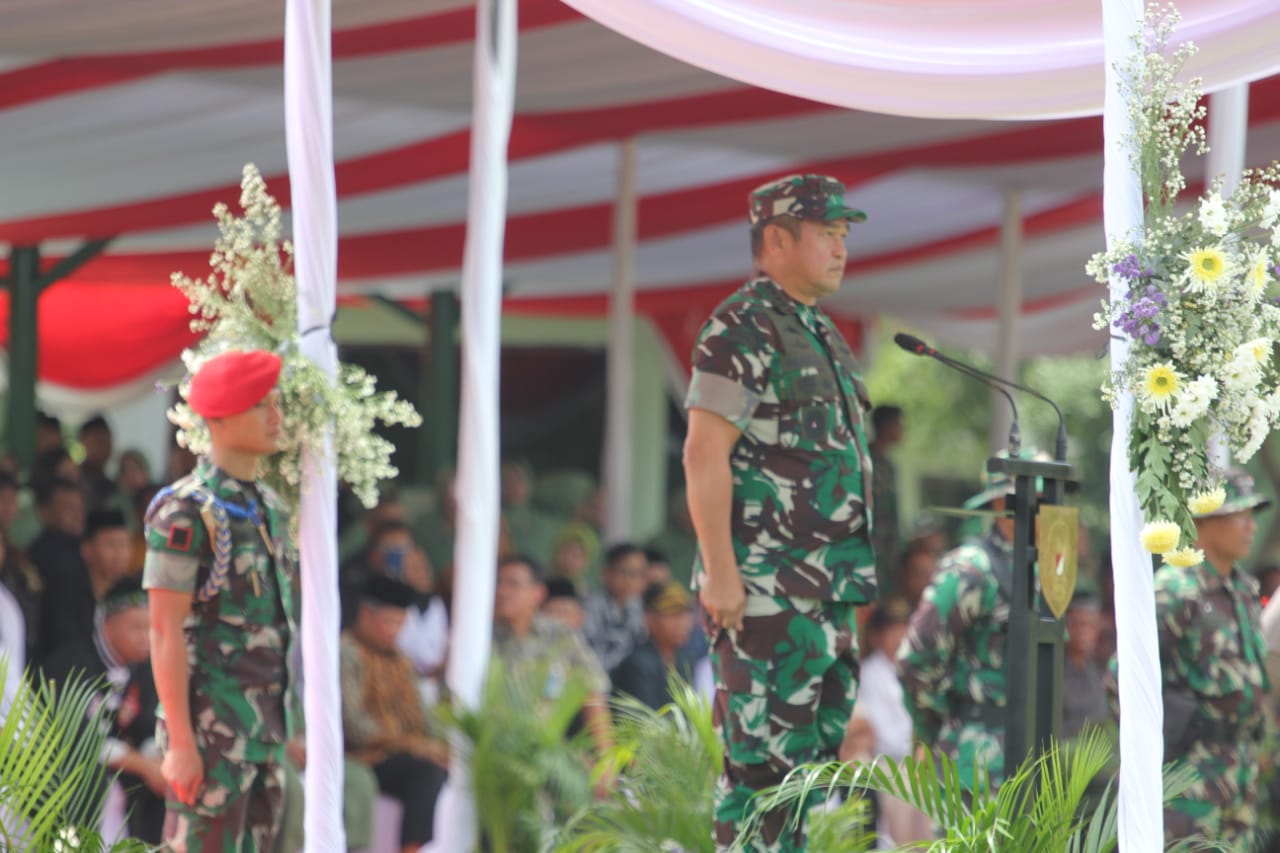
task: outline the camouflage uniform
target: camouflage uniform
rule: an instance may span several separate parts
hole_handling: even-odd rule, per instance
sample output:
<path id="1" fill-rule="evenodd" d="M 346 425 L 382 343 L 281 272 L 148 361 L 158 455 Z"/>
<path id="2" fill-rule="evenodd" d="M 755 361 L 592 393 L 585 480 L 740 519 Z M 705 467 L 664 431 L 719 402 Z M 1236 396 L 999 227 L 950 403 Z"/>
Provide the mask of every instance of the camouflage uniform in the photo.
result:
<path id="1" fill-rule="evenodd" d="M 1162 565 L 1154 580 L 1163 685 L 1166 761 L 1186 762 L 1198 772 L 1195 784 L 1165 808 L 1165 827 L 1170 840 L 1191 838 L 1229 843 L 1232 849 L 1248 850 L 1257 824 L 1258 765 L 1264 734 L 1264 704 L 1269 685 L 1265 667 L 1267 651 L 1262 632 L 1258 582 L 1236 565 L 1225 576 L 1207 562 L 1191 568 Z M 1225 502 L 1220 508 L 1197 519 L 1255 511 L 1272 502 L 1255 491 L 1253 478 L 1241 469 L 1231 469 L 1224 480 Z"/>
<path id="2" fill-rule="evenodd" d="M 277 496 L 260 486 L 242 483 L 203 459 L 195 472 L 158 494 L 146 516 L 147 553 L 143 584 L 149 589 L 169 589 L 194 595 L 184 626 L 190 680 L 189 699 L 193 730 L 204 767 L 204 780 L 194 808 L 181 803 L 169 791 L 165 832 L 166 849 L 246 853 L 271 850 L 283 798 L 283 745 L 289 737 L 296 709 L 288 653 L 297 635 L 297 565 L 286 545 L 287 523 Z M 229 555 L 223 575 L 215 551 Z M 163 747 L 167 742 L 163 719 L 157 734 Z"/>
<path id="3" fill-rule="evenodd" d="M 590 693 L 597 696 L 607 696 L 610 689 L 609 678 L 580 633 L 545 615 L 535 614 L 529 634 L 522 638 L 517 638 L 504 623 L 496 623 L 494 627 L 494 652 L 501 657 L 509 672 L 531 676 L 542 667 L 547 667 L 547 683 L 543 692 L 547 699 L 557 699 L 571 676 L 582 678 Z"/>
<path id="4" fill-rule="evenodd" d="M 911 619 L 908 635 L 898 653 L 898 669 L 918 741 L 934 745 L 956 762 L 961 781 L 969 787 L 978 768 L 986 768 L 994 787 L 1003 778 L 1003 718 L 1006 699 L 1005 657 L 1012 590 L 1012 545 L 992 527 L 985 536 L 957 547 L 945 556 Z"/>
<path id="5" fill-rule="evenodd" d="M 1257 581 L 1236 566 L 1225 579 L 1208 563 L 1190 569 L 1163 565 L 1154 578 L 1165 703 L 1176 702 L 1178 695 L 1194 698 L 1194 710 L 1181 737 L 1167 747 L 1166 760 L 1187 762 L 1199 772 L 1195 785 L 1166 808 L 1165 821 L 1170 839 L 1196 837 L 1244 845 L 1257 822 L 1256 804 L 1259 760 L 1263 733 L 1263 702 L 1266 692 L 1266 650 L 1260 629 L 1261 613 Z"/>
<path id="6" fill-rule="evenodd" d="M 775 281 L 762 277 L 751 280 L 718 307 L 702 329 L 693 356 L 693 373 L 686 405 L 720 415 L 742 431 L 729 459 L 733 477 L 731 530 L 734 552 L 747 595 L 742 631 L 709 626 L 716 679 L 715 719 L 725 745 L 725 763 L 715 801 L 715 836 L 718 848 L 729 848 L 747 814 L 749 798 L 803 763 L 835 759 L 857 691 L 858 657 L 853 607 L 876 599 L 875 561 L 869 540 L 871 467 L 863 420 L 869 401 L 851 350 L 822 310 L 791 299 Z M 752 225 L 782 214 L 821 220 L 866 218 L 843 206 L 843 185 L 821 176 L 797 176 L 764 186 L 752 194 Z M 787 813 L 767 814 L 754 849 L 798 851 L 804 847 L 804 829 L 786 831 Z M 696 585 L 704 581 L 700 555 L 694 571 Z"/>

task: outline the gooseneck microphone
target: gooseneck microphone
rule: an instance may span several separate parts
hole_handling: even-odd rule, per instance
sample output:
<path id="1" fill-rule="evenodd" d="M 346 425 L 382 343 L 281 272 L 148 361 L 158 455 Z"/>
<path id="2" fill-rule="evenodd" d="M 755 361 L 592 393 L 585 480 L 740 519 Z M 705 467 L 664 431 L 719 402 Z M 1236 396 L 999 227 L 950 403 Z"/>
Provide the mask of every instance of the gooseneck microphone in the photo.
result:
<path id="1" fill-rule="evenodd" d="M 1053 408 L 1058 419 L 1058 427 L 1055 443 L 1054 460 L 1065 463 L 1067 454 L 1067 441 L 1064 416 L 1058 405 L 1044 394 L 1034 389 L 987 372 L 945 355 L 930 347 L 917 337 L 903 333 L 897 333 L 893 340 L 903 349 L 912 353 L 933 358 L 950 367 L 973 377 L 1022 391 L 1049 404 Z M 1015 408 L 1014 421 L 1016 427 L 1017 417 Z"/>
<path id="2" fill-rule="evenodd" d="M 914 354 L 931 357 L 956 371 L 981 382 L 1004 396 L 1011 408 L 1012 418 L 1008 439 L 1008 449 L 1010 458 L 1018 458 L 1021 444 L 1019 420 L 1016 405 L 1012 397 L 995 379 L 974 368 L 941 355 L 913 336 L 898 332 L 894 339 L 901 348 Z"/>

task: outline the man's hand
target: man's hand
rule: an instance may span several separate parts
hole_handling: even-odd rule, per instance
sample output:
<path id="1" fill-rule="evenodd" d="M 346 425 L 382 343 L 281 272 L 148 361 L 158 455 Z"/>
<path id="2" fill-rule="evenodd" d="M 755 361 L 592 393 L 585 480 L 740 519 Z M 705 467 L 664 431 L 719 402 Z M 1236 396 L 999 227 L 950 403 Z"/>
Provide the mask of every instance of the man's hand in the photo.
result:
<path id="1" fill-rule="evenodd" d="M 203 781 L 203 764 L 198 750 L 193 748 L 171 748 L 165 753 L 161 767 L 163 779 L 173 791 L 178 800 L 187 805 L 194 806 Z"/>
<path id="2" fill-rule="evenodd" d="M 138 775 L 149 790 L 157 796 L 163 798 L 165 794 L 166 782 L 161 762 L 149 759 L 143 759 L 139 769 Z"/>
<path id="3" fill-rule="evenodd" d="M 286 756 L 291 763 L 299 770 L 305 770 L 307 758 L 304 735 L 295 735 L 295 736 L 285 743 L 285 749 Z"/>
<path id="4" fill-rule="evenodd" d="M 716 625 L 725 628 L 742 629 L 746 598 L 745 591 L 736 566 L 731 571 L 708 573 L 701 587 L 699 595 L 702 604 Z"/>

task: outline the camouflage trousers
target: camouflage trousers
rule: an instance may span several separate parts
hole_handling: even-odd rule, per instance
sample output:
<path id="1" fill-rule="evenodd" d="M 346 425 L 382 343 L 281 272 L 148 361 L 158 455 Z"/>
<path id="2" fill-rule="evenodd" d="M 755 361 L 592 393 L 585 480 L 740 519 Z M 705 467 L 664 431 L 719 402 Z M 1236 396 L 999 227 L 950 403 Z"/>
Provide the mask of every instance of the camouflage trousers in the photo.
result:
<path id="1" fill-rule="evenodd" d="M 1168 840 L 1192 839 L 1229 844 L 1229 850 L 1250 851 L 1257 825 L 1258 751 L 1257 743 L 1207 743 L 1195 740 L 1179 761 L 1190 764 L 1197 772 L 1197 780 L 1187 791 L 1166 806 L 1164 817 Z"/>
<path id="2" fill-rule="evenodd" d="M 966 791 L 973 791 L 980 770 L 988 774 L 992 793 L 998 789 L 1004 777 L 1004 730 L 979 721 L 950 719 L 943 724 L 935 743 L 937 751 L 951 758 L 955 763 L 959 778 Z M 958 706 L 969 700 L 956 700 Z"/>
<path id="3" fill-rule="evenodd" d="M 859 666 L 853 603 L 748 596 L 742 630 L 718 628 L 710 630 L 716 687 L 714 721 L 721 733 L 724 749 L 724 768 L 716 790 L 714 836 L 718 850 L 797 851 L 805 849 L 805 823 L 790 810 L 780 809 L 760 815 L 760 832 L 740 848 L 734 848 L 735 839 L 756 808 L 750 799 L 758 791 L 781 782 L 789 772 L 801 764 L 836 760 L 857 693 Z"/>
<path id="4" fill-rule="evenodd" d="M 167 792 L 163 850 L 175 853 L 271 853 L 278 828 L 284 799 L 285 770 L 280 762 L 258 763 L 223 761 L 206 765 L 204 782 L 194 807 L 177 801 L 171 790 Z"/>

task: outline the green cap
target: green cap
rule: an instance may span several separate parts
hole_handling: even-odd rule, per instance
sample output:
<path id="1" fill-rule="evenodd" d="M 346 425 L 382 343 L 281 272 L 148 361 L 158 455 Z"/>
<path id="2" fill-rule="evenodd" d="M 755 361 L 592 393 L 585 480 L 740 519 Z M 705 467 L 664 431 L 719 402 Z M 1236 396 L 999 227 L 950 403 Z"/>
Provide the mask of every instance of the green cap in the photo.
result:
<path id="1" fill-rule="evenodd" d="M 865 221 L 867 216 L 863 211 L 847 207 L 844 202 L 845 187 L 841 182 L 828 176 L 813 174 L 786 176 L 765 184 L 752 191 L 749 197 L 749 222 L 753 226 L 779 216 L 788 215 L 796 218 L 829 222 L 838 220 Z"/>
<path id="2" fill-rule="evenodd" d="M 1270 498 L 1257 492 L 1254 478 L 1242 468 L 1234 467 L 1227 471 L 1223 485 L 1225 500 L 1221 507 L 1210 513 L 1196 515 L 1195 518 L 1208 518 L 1229 515 L 1239 512 L 1264 509 L 1270 506 L 1272 502 Z"/>

